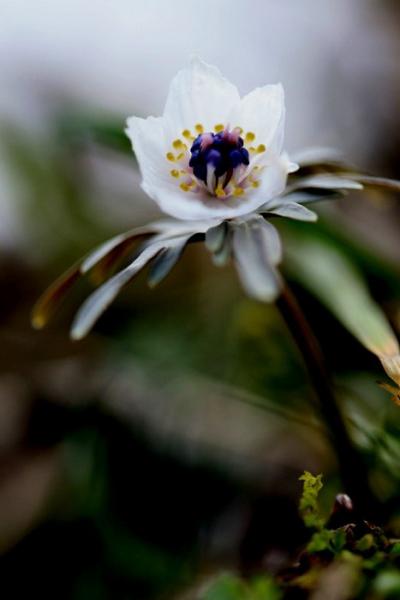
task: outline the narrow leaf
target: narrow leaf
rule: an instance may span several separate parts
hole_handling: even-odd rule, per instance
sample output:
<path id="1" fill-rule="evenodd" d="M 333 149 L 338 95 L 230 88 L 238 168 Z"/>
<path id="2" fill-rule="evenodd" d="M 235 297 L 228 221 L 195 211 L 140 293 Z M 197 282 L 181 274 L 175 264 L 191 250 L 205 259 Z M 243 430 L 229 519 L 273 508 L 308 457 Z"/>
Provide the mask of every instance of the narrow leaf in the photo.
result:
<path id="1" fill-rule="evenodd" d="M 366 187 L 382 188 L 390 190 L 400 192 L 400 181 L 398 180 L 388 178 L 371 176 L 360 174 L 355 174 L 348 177 L 362 184 Z"/>
<path id="2" fill-rule="evenodd" d="M 361 274 L 345 255 L 336 248 L 320 240 L 301 238 L 286 247 L 289 260 L 288 263 L 292 276 L 313 293 L 363 345 L 380 359 L 386 372 L 396 383 L 400 384 L 400 361 L 398 341 L 385 315 L 379 306 L 372 298 Z"/>
<path id="3" fill-rule="evenodd" d="M 70 268 L 53 283 L 42 295 L 36 303 L 33 309 L 31 318 L 32 326 L 36 329 L 42 329 L 48 322 L 61 303 L 65 296 L 80 276 L 80 263 L 77 263 Z"/>

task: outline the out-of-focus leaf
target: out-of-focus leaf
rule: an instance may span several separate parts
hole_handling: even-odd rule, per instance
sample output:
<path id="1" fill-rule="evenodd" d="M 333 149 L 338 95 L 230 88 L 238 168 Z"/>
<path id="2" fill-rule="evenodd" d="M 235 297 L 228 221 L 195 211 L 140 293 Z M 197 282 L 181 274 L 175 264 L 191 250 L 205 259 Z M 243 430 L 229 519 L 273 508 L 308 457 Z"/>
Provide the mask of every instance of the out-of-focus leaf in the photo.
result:
<path id="1" fill-rule="evenodd" d="M 326 520 L 322 518 L 319 511 L 318 498 L 320 492 L 323 486 L 321 474 L 314 476 L 309 472 L 305 471 L 299 480 L 303 482 L 303 490 L 299 505 L 299 512 L 306 526 L 321 530 Z"/>
<path id="2" fill-rule="evenodd" d="M 389 567 L 389 568 L 382 571 L 378 574 L 373 584 L 373 588 L 376 593 L 379 594 L 378 598 L 392 598 L 399 597 L 400 593 L 400 575 L 399 571 Z"/>
<path id="3" fill-rule="evenodd" d="M 227 574 L 222 575 L 209 586 L 204 592 L 200 594 L 199 600 L 242 600 L 246 598 L 245 592 L 246 592 L 245 586 L 241 580 L 235 576 L 227 573 Z"/>
<path id="4" fill-rule="evenodd" d="M 345 255 L 328 243 L 321 240 L 302 237 L 292 244 L 288 244 L 287 249 L 289 260 L 289 267 L 293 277 L 314 294 L 363 345 L 380 359 L 386 372 L 396 383 L 400 384 L 400 363 L 399 346 L 395 335 L 382 310 L 372 298 L 360 273 Z"/>
<path id="5" fill-rule="evenodd" d="M 388 190 L 400 192 L 400 181 L 388 178 L 371 176 L 360 174 L 350 174 L 349 177 L 362 184 L 367 188 L 372 187 L 379 188 L 383 188 Z"/>
<path id="6" fill-rule="evenodd" d="M 275 267 L 281 256 L 281 248 L 279 236 L 275 228 L 260 216 L 255 216 L 250 219 L 235 223 L 232 228 L 233 234 L 233 249 L 236 267 L 241 281 L 246 292 L 252 297 L 261 301 L 273 301 L 279 293 L 280 287 L 280 279 Z"/>
<path id="7" fill-rule="evenodd" d="M 42 329 L 52 316 L 68 292 L 80 276 L 80 263 L 77 263 L 70 268 L 53 283 L 42 295 L 34 306 L 31 319 L 32 325 L 35 329 Z"/>
<path id="8" fill-rule="evenodd" d="M 98 284 L 102 282 L 110 272 L 118 261 L 122 259 L 133 247 L 136 242 L 142 237 L 150 234 L 152 230 L 149 228 L 140 228 L 120 235 L 106 242 L 71 267 L 46 289 L 35 305 L 33 310 L 31 319 L 33 327 L 37 329 L 43 328 L 48 322 L 62 302 L 64 298 L 79 278 L 90 270 L 92 270 L 92 280 Z"/>
<path id="9" fill-rule="evenodd" d="M 199 596 L 199 600 L 280 600 L 282 596 L 281 592 L 273 581 L 271 577 L 258 577 L 247 582 L 232 574 L 225 573 L 212 582 Z"/>

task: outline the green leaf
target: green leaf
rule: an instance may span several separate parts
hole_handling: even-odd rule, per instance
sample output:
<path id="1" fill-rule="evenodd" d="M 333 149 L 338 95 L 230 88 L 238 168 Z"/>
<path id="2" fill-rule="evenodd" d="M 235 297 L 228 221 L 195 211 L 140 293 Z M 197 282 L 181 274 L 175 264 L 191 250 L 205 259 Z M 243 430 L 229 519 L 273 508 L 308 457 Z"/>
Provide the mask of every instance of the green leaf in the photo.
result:
<path id="1" fill-rule="evenodd" d="M 293 277 L 318 298 L 353 335 L 369 350 L 379 358 L 387 373 L 396 383 L 400 384 L 400 361 L 398 341 L 383 311 L 371 296 L 361 274 L 342 252 L 327 242 L 304 236 L 300 237 L 294 236 L 292 245 L 288 244 L 287 249 L 289 270 Z"/>
<path id="2" fill-rule="evenodd" d="M 318 499 L 319 493 L 323 486 L 321 474 L 315 476 L 306 470 L 298 480 L 303 481 L 303 490 L 299 505 L 299 510 L 302 518 L 306 526 L 318 529 L 323 529 L 324 521 L 319 512 Z"/>
<path id="3" fill-rule="evenodd" d="M 390 553 L 396 556 L 400 555 L 400 541 L 396 541 L 393 545 L 390 550 Z"/>
<path id="4" fill-rule="evenodd" d="M 200 595 L 200 600 L 246 600 L 246 588 L 243 582 L 236 576 L 229 574 L 224 574 L 219 577 L 206 589 L 204 593 Z"/>
<path id="5" fill-rule="evenodd" d="M 369 550 L 374 547 L 375 543 L 373 535 L 370 533 L 366 534 L 365 534 L 362 538 L 358 540 L 355 546 L 356 550 L 360 552 L 365 552 Z"/>
<path id="6" fill-rule="evenodd" d="M 257 577 L 249 583 L 249 600 L 279 600 L 282 598 L 282 594 L 276 585 L 271 577 Z"/>
<path id="7" fill-rule="evenodd" d="M 333 552 L 336 554 L 340 552 L 344 547 L 346 543 L 346 535 L 345 530 L 341 528 L 336 530 L 335 529 L 331 544 Z"/>
<path id="8" fill-rule="evenodd" d="M 322 530 L 315 533 L 313 535 L 310 542 L 308 543 L 307 548 L 308 552 L 311 553 L 321 552 L 327 550 L 331 550 L 331 545 L 334 533 L 334 531 L 326 529 L 322 529 Z"/>
<path id="9" fill-rule="evenodd" d="M 399 597 L 400 591 L 400 572 L 396 570 L 392 569 L 386 569 L 378 574 L 374 582 L 373 587 L 374 591 L 379 594 L 379 598 L 393 598 Z"/>
<path id="10" fill-rule="evenodd" d="M 281 592 L 271 577 L 257 577 L 249 582 L 245 582 L 238 577 L 232 574 L 227 573 L 220 576 L 199 596 L 199 600 L 280 600 L 282 596 Z"/>
<path id="11" fill-rule="evenodd" d="M 382 177 L 378 177 L 361 174 L 356 174 L 354 175 L 350 175 L 350 179 L 351 178 L 367 187 L 378 188 L 382 188 L 391 191 L 400 191 L 400 181 L 388 178 Z"/>

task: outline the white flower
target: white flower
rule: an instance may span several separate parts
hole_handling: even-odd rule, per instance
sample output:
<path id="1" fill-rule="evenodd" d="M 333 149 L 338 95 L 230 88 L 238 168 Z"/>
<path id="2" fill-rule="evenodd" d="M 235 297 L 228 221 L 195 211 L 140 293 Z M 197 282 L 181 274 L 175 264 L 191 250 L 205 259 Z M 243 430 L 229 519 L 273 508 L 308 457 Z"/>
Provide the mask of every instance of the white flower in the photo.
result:
<path id="1" fill-rule="evenodd" d="M 303 205 L 334 197 L 371 186 L 400 191 L 400 182 L 360 174 L 329 151 L 317 148 L 297 154 L 300 170 L 282 150 L 285 111 L 282 85 L 271 85 L 256 89 L 241 100 L 236 88 L 221 76 L 218 70 L 194 58 L 189 67 L 179 72 L 172 82 L 163 117 L 142 119 L 134 116 L 129 119 L 127 133 L 131 139 L 143 176 L 142 187 L 159 205 L 162 210 L 176 218 L 150 224 L 146 227 L 129 231 L 105 242 L 61 276 L 41 297 L 34 308 L 32 322 L 38 329 L 45 325 L 64 296 L 77 279 L 90 273 L 101 284 L 86 300 L 77 313 L 71 328 L 71 336 L 75 339 L 82 338 L 124 287 L 145 267 L 149 267 L 148 282 L 153 287 L 167 275 L 178 261 L 189 243 L 204 242 L 215 264 L 221 266 L 232 260 L 246 293 L 259 301 L 274 301 L 282 290 L 282 280 L 278 268 L 282 254 L 280 236 L 270 220 L 278 216 L 304 221 L 316 221 L 317 215 Z M 114 268 L 130 257 L 121 271 Z"/>
<path id="2" fill-rule="evenodd" d="M 162 117 L 128 118 L 127 133 L 131 140 L 143 177 L 142 187 L 165 213 L 182 220 L 211 220 L 220 221 L 248 214 L 280 195 L 285 188 L 288 173 L 298 168 L 282 153 L 285 117 L 284 94 L 281 84 L 260 87 L 241 98 L 236 87 L 224 78 L 216 67 L 209 65 L 194 57 L 189 66 L 179 72 L 172 81 Z"/>

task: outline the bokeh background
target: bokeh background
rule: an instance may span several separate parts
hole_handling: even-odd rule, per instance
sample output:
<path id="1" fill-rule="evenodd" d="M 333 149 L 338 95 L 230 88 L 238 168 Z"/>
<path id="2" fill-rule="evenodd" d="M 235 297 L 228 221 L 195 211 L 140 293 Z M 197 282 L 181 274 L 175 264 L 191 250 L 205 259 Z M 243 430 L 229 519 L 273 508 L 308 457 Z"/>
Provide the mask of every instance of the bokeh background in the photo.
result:
<path id="1" fill-rule="evenodd" d="M 258 84 L 283 82 L 287 107 L 286 148 L 290 153 L 311 145 L 337 148 L 351 162 L 371 172 L 399 178 L 400 27 L 398 2 L 388 0 L 210 1 L 65 0 L 32 2 L 0 0 L 0 589 L 6 599 L 33 596 L 74 599 L 192 597 L 193 590 L 222 569 L 236 569 L 244 573 L 278 570 L 303 542 L 305 534 L 297 515 L 298 477 L 304 469 L 325 473 L 325 506 L 340 488 L 335 456 L 312 409 L 310 389 L 302 363 L 275 307 L 246 300 L 232 269 L 216 270 L 202 248 L 191 247 L 169 278 L 152 292 L 140 277 L 105 314 L 87 340 L 72 344 L 67 335 L 72 315 L 88 291 L 83 286 L 72 295 L 49 328 L 39 333 L 30 329 L 30 308 L 46 286 L 81 255 L 108 237 L 160 216 L 156 207 L 139 188 L 140 175 L 123 130 L 127 115 L 161 114 L 170 80 L 194 52 L 220 68 L 245 94 Z M 286 262 L 283 267 L 317 332 L 360 447 L 369 458 L 371 482 L 384 500 L 396 499 L 399 489 L 400 420 L 398 410 L 375 382 L 384 378 L 378 363 L 295 279 Z M 277 224 L 285 241 L 293 246 L 297 234 L 329 239 L 362 273 L 375 300 L 383 307 L 397 332 L 400 326 L 400 196 L 350 195 L 336 205 L 320 206 L 318 225 Z"/>

